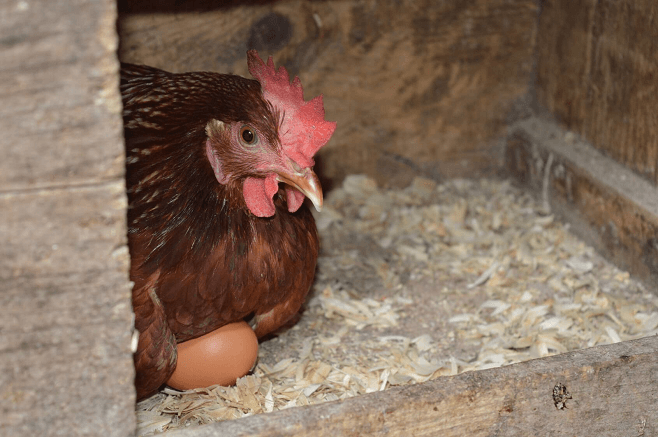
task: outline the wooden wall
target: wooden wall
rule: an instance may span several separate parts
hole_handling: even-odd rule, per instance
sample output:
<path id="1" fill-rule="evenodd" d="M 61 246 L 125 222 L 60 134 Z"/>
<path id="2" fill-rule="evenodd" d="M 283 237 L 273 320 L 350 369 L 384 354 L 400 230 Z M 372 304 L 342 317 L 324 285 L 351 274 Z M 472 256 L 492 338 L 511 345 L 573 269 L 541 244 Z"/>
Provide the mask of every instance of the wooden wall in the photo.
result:
<path id="1" fill-rule="evenodd" d="M 556 213 L 573 225 L 572 229 L 611 261 L 647 282 L 654 291 L 658 278 L 658 114 L 655 103 L 658 90 L 658 3 L 652 0 L 546 0 L 541 3 L 538 28 L 536 96 L 540 117 L 512 124 L 507 145 L 507 169 L 527 187 L 536 189 Z M 553 125 L 553 118 L 560 122 L 559 126 Z"/>
<path id="2" fill-rule="evenodd" d="M 132 323 L 125 214 L 124 151 L 118 87 L 117 37 L 115 29 L 116 7 L 112 0 L 34 0 L 0 2 L 0 153 L 0 309 L 0 435 L 13 436 L 77 435 L 132 436 L 135 426 L 133 377 L 134 373 L 130 348 Z"/>
<path id="3" fill-rule="evenodd" d="M 658 188 L 649 181 L 568 132 L 555 123 L 540 117 L 532 117 L 512 124 L 507 143 L 507 168 L 525 188 L 533 190 L 541 196 L 547 209 L 571 225 L 570 229 L 612 262 L 648 284 L 650 290 L 656 291 L 658 284 Z"/>
<path id="4" fill-rule="evenodd" d="M 419 173 L 430 177 L 471 176 L 494 173 L 503 166 L 502 141 L 509 114 L 528 91 L 532 80 L 537 5 L 535 0 L 458 0 L 442 2 L 407 0 L 396 2 L 377 2 L 373 0 L 333 0 L 325 1 L 288 0 L 276 2 L 233 2 L 213 10 L 202 2 L 162 2 L 134 1 L 121 3 L 119 25 L 121 40 L 120 58 L 125 61 L 149 64 L 174 71 L 211 70 L 247 75 L 245 51 L 256 47 L 262 56 L 273 55 L 277 64 L 282 64 L 302 79 L 307 99 L 323 92 L 328 119 L 338 121 L 337 133 L 319 157 L 319 170 L 326 182 L 338 181 L 348 173 L 367 173 L 383 184 L 405 185 Z"/>
<path id="5" fill-rule="evenodd" d="M 539 26 L 537 57 L 538 68 L 537 93 L 540 103 L 544 105 L 568 128 L 582 135 L 601 151 L 654 183 L 658 183 L 658 112 L 655 108 L 658 94 L 658 4 L 653 0 L 544 0 L 542 4 Z"/>

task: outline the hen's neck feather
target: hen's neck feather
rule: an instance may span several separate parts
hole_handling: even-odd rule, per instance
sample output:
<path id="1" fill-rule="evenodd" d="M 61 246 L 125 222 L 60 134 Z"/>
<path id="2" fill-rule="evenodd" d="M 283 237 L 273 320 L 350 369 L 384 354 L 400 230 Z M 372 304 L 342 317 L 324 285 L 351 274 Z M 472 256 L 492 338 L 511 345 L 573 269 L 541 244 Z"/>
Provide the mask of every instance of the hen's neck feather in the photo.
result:
<path id="1" fill-rule="evenodd" d="M 262 98 L 258 82 L 237 76 L 214 73 L 197 73 L 173 74 L 145 66 L 123 65 L 121 87 L 124 104 L 124 121 L 127 156 L 127 180 L 129 200 L 129 233 L 133 239 L 140 235 L 140 247 L 130 249 L 143 251 L 134 258 L 140 259 L 146 272 L 159 267 L 170 270 L 184 257 L 207 254 L 228 232 L 237 233 L 240 239 L 252 240 L 253 228 L 248 222 L 257 219 L 247 211 L 242 192 L 242 179 L 233 180 L 226 185 L 218 184 L 205 154 L 205 126 L 212 118 L 228 122 L 253 120 L 254 123 L 276 125 L 278 121 L 270 106 Z M 283 199 L 276 195 L 277 214 L 285 209 Z"/>

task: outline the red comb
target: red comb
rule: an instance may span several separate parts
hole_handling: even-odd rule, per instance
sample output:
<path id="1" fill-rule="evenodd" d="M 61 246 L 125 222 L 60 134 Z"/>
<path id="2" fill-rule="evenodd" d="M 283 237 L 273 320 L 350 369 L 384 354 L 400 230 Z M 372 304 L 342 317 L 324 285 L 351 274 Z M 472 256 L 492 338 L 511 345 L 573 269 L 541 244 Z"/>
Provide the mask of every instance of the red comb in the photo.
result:
<path id="1" fill-rule="evenodd" d="M 251 75 L 259 81 L 263 90 L 264 97 L 285 116 L 280 129 L 280 135 L 284 152 L 299 165 L 303 167 L 309 167 L 313 165 L 313 155 L 328 142 L 336 127 L 336 123 L 325 121 L 322 94 L 307 102 L 303 99 L 303 90 L 300 80 L 296 76 L 290 84 L 289 74 L 282 65 L 276 70 L 271 55 L 266 65 L 259 56 L 256 50 L 248 50 L 248 68 Z"/>

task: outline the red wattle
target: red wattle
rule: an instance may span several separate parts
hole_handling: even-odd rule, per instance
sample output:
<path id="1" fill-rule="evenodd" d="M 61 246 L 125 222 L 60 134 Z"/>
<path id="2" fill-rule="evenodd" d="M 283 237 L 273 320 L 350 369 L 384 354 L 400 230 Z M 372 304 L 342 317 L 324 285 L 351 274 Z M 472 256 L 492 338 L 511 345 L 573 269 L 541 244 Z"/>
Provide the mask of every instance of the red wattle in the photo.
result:
<path id="1" fill-rule="evenodd" d="M 286 190 L 287 201 L 288 207 L 289 212 L 293 213 L 299 209 L 303 203 L 306 196 L 298 190 L 290 186 L 286 186 L 285 190 Z"/>
<path id="2" fill-rule="evenodd" d="M 276 179 L 276 175 L 273 174 L 264 179 L 250 177 L 245 179 L 243 186 L 244 199 L 249 210 L 257 217 L 269 217 L 275 214 L 275 207 L 272 199 L 278 190 L 278 183 Z"/>

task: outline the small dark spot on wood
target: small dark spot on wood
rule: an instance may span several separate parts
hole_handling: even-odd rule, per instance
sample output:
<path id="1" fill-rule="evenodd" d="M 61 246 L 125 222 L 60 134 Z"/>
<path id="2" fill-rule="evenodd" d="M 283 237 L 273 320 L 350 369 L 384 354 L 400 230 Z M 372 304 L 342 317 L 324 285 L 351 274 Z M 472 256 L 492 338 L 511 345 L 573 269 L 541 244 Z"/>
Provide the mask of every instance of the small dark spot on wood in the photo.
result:
<path id="1" fill-rule="evenodd" d="M 512 401 L 506 401 L 503 406 L 499 412 L 501 414 L 508 414 L 513 412 L 514 410 L 514 405 Z"/>
<path id="2" fill-rule="evenodd" d="M 568 399 L 572 399 L 572 396 L 565 385 L 561 383 L 558 383 L 554 386 L 552 395 L 555 407 L 559 410 L 567 409 L 566 402 Z"/>
<path id="3" fill-rule="evenodd" d="M 249 49 L 255 49 L 259 51 L 270 53 L 282 49 L 288 43 L 292 36 L 293 31 L 293 27 L 289 20 L 286 16 L 276 13 L 271 13 L 266 15 L 254 24 L 251 29 L 247 45 Z"/>
<path id="4" fill-rule="evenodd" d="M 630 362 L 634 361 L 634 357 L 626 355 L 623 355 L 619 357 L 622 361 L 627 363 Z"/>
<path id="5" fill-rule="evenodd" d="M 349 34 L 352 44 L 355 45 L 361 42 L 365 37 L 365 32 L 361 29 L 352 29 Z"/>
<path id="6" fill-rule="evenodd" d="M 352 8 L 352 14 L 349 37 L 351 46 L 358 46 L 366 53 L 370 51 L 377 36 L 378 31 L 378 27 L 373 24 L 377 22 L 377 19 L 373 11 L 367 11 L 363 5 L 359 4 Z"/>
<path id="7" fill-rule="evenodd" d="M 424 106 L 435 104 L 447 96 L 450 90 L 449 83 L 450 79 L 448 73 L 443 75 L 438 75 L 433 81 L 429 88 L 423 92 L 419 97 L 418 95 L 419 103 Z"/>
<path id="8" fill-rule="evenodd" d="M 9 48 L 13 46 L 21 43 L 28 40 L 28 36 L 26 35 L 11 35 L 11 36 L 0 38 L 0 46 L 4 46 L 5 48 Z"/>
<path id="9" fill-rule="evenodd" d="M 433 411 L 436 411 L 434 412 L 438 411 L 438 407 L 434 406 L 436 407 L 433 407 Z"/>

